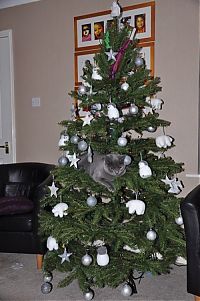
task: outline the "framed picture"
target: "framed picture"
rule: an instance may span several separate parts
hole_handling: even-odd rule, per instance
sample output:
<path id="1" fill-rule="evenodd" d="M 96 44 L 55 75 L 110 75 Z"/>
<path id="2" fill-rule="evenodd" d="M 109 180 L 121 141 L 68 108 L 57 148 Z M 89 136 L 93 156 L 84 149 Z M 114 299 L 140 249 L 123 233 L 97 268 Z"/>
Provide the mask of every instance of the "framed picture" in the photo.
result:
<path id="1" fill-rule="evenodd" d="M 97 49 L 104 33 L 107 27 L 112 23 L 112 19 L 110 15 L 110 10 L 76 17 L 74 17 L 75 44 L 75 51 L 80 51 L 92 49 Z M 141 43 L 147 42 L 155 40 L 155 2 L 148 2 L 144 3 L 125 7 L 124 6 L 122 16 L 119 20 L 121 26 L 125 26 L 128 24 L 137 29 L 136 37 L 139 41 Z"/>
<path id="2" fill-rule="evenodd" d="M 89 50 L 85 51 L 82 53 L 76 52 L 74 56 L 75 75 L 75 86 L 77 86 L 81 84 L 82 83 L 82 79 L 81 76 L 83 76 L 83 68 L 85 65 L 85 63 L 88 59 L 92 65 L 93 63 L 94 65 L 94 56 L 99 50 L 100 49 L 97 49 L 93 50 Z"/>
<path id="3" fill-rule="evenodd" d="M 94 64 L 94 55 L 100 50 L 97 49 L 93 50 L 88 50 L 84 52 L 81 53 L 76 51 L 74 59 L 75 61 L 75 86 L 77 86 L 81 84 L 82 83 L 83 69 L 84 66 L 86 61 L 89 60 L 91 64 Z M 154 42 L 147 42 L 149 43 L 140 44 L 137 46 L 141 47 L 140 54 L 141 52 L 141 57 L 144 58 L 146 66 L 147 69 L 151 70 L 151 74 L 153 77 L 154 73 Z"/>

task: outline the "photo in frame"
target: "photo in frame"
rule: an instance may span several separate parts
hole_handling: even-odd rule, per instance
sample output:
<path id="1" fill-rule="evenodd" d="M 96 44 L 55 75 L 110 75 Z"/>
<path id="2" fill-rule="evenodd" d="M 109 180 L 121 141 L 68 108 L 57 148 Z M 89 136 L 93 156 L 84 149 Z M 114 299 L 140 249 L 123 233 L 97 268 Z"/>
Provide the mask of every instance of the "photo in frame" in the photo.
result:
<path id="1" fill-rule="evenodd" d="M 94 65 L 94 58 L 95 54 L 100 50 L 96 49 L 94 50 L 90 50 L 80 53 L 81 52 L 76 52 L 74 57 L 75 69 L 75 86 L 77 86 L 81 84 L 82 83 L 83 69 L 84 66 L 86 61 L 89 60 L 92 65 Z M 148 42 L 150 43 L 138 44 L 139 45 L 137 46 L 141 48 L 140 52 L 143 59 L 144 57 L 146 68 L 150 70 L 151 70 L 151 74 L 153 77 L 154 73 L 154 42 Z"/>
<path id="2" fill-rule="evenodd" d="M 101 41 L 103 35 L 106 30 L 110 25 L 112 23 L 112 19 L 110 15 L 110 10 L 96 13 L 84 15 L 82 16 L 74 17 L 75 45 L 75 51 L 80 51 L 98 48 Z M 136 34 L 136 38 L 139 39 L 139 43 L 149 42 L 155 40 L 155 2 L 148 2 L 135 5 L 124 7 L 122 16 L 119 20 L 120 26 L 124 26 L 129 25 L 136 28 L 137 32 Z"/>
<path id="3" fill-rule="evenodd" d="M 75 63 L 75 90 L 77 90 L 79 85 L 83 84 L 82 83 L 83 69 L 87 60 L 89 60 L 92 65 L 94 64 L 94 58 L 95 54 L 99 52 L 99 49 L 96 49 L 92 50 L 88 50 L 84 52 L 80 53 L 81 52 L 76 52 L 74 57 Z M 151 76 L 155 75 L 154 74 L 154 42 L 147 42 L 149 43 L 139 44 L 141 57 L 145 60 L 145 64 L 147 69 L 151 70 Z M 77 112 L 78 110 L 78 115 L 82 117 L 86 115 L 87 113 L 87 108 L 83 110 L 84 109 L 80 108 L 80 104 L 79 100 L 75 100 L 75 107 Z"/>

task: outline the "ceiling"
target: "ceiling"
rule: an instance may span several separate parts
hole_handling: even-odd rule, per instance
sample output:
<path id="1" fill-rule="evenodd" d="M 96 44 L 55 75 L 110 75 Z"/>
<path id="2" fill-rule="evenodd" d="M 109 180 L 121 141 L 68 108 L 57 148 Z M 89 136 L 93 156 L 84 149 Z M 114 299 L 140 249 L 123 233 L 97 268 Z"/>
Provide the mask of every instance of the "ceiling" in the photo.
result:
<path id="1" fill-rule="evenodd" d="M 39 0 L 0 0 L 0 9 L 2 9 L 18 5 L 25 4 L 27 3 L 41 1 Z"/>

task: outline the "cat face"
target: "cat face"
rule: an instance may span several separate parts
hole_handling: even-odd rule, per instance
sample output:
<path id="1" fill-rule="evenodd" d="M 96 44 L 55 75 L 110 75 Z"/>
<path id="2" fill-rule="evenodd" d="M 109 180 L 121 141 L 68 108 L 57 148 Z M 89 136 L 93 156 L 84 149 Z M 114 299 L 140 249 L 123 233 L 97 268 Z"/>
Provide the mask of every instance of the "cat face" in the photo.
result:
<path id="1" fill-rule="evenodd" d="M 124 160 L 125 156 L 116 154 L 110 154 L 105 156 L 104 166 L 104 170 L 109 174 L 115 176 L 122 176 L 126 171 L 126 167 L 124 163 Z"/>

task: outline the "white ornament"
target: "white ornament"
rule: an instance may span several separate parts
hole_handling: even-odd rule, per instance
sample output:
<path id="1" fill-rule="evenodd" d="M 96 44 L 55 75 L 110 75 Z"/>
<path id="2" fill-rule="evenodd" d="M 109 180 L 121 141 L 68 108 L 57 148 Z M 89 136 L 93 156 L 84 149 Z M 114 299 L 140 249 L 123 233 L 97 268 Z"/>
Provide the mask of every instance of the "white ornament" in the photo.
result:
<path id="1" fill-rule="evenodd" d="M 153 114 L 153 110 L 152 107 L 149 107 L 145 106 L 142 110 L 144 114 L 144 115 L 148 115 L 149 113 L 152 114 Z"/>
<path id="2" fill-rule="evenodd" d="M 66 212 L 68 208 L 68 205 L 65 203 L 61 203 L 63 202 L 59 203 L 53 207 L 52 212 L 56 218 L 57 217 L 59 216 L 61 219 L 65 214 L 65 217 L 68 213 Z"/>
<path id="3" fill-rule="evenodd" d="M 58 146 L 61 147 L 66 145 L 66 142 L 70 141 L 69 140 L 69 135 L 67 134 L 62 134 L 58 143 Z"/>
<path id="4" fill-rule="evenodd" d="M 93 161 L 93 155 L 91 147 L 89 145 L 88 149 L 87 158 L 89 163 L 92 163 Z"/>
<path id="5" fill-rule="evenodd" d="M 147 178 L 151 176 L 152 176 L 152 172 L 150 167 L 149 167 L 147 162 L 145 161 L 140 161 L 138 165 L 139 165 L 139 174 L 141 178 Z"/>
<path id="6" fill-rule="evenodd" d="M 93 68 L 92 79 L 97 80 L 102 80 L 102 76 L 98 73 L 99 68 L 97 67 L 95 67 Z"/>
<path id="7" fill-rule="evenodd" d="M 55 238 L 51 236 L 49 236 L 47 240 L 47 247 L 51 252 L 54 248 L 54 250 L 58 250 L 58 243 L 57 243 Z"/>
<path id="8" fill-rule="evenodd" d="M 163 257 L 161 253 L 157 252 L 155 253 L 153 253 L 152 256 L 153 259 L 162 260 L 163 260 Z"/>
<path id="9" fill-rule="evenodd" d="M 49 190 L 50 188 L 51 193 L 51 197 L 54 195 L 57 199 L 57 191 L 59 188 L 55 186 L 55 182 L 53 181 L 51 186 L 48 186 Z"/>
<path id="10" fill-rule="evenodd" d="M 71 156 L 70 160 L 71 164 L 70 162 L 70 167 L 74 166 L 75 168 L 79 167 L 77 165 L 77 163 L 80 159 L 76 157 L 76 153 L 74 153 L 73 156 Z"/>
<path id="11" fill-rule="evenodd" d="M 109 103 L 107 109 L 108 107 L 108 116 L 110 120 L 114 119 L 118 119 L 119 117 L 119 112 L 115 105 L 111 103 Z"/>
<path id="12" fill-rule="evenodd" d="M 158 136 L 156 139 L 156 145 L 160 148 L 166 148 L 171 146 L 172 144 L 173 139 L 169 136 L 165 135 L 160 135 L 162 136 Z"/>
<path id="13" fill-rule="evenodd" d="M 73 254 L 71 253 L 67 253 L 66 248 L 64 248 L 64 250 L 63 254 L 59 255 L 58 255 L 61 259 L 62 257 L 61 264 L 66 261 L 70 262 L 70 261 L 69 257 Z"/>
<path id="14" fill-rule="evenodd" d="M 113 1 L 111 8 L 111 17 L 115 18 L 113 17 L 119 17 L 121 13 L 120 7 L 117 2 L 118 1 Z"/>
<path id="15" fill-rule="evenodd" d="M 158 98 L 146 98 L 146 101 L 150 104 L 151 104 L 153 110 L 161 110 L 163 102 L 164 101 Z"/>
<path id="16" fill-rule="evenodd" d="M 91 121 L 94 117 L 89 113 L 87 113 L 86 116 L 81 118 L 83 121 L 83 125 L 81 126 L 90 125 Z"/>
<path id="17" fill-rule="evenodd" d="M 122 84 L 121 87 L 122 90 L 127 91 L 129 87 L 129 84 L 126 82 Z"/>
<path id="18" fill-rule="evenodd" d="M 131 200 L 126 203 L 126 207 L 129 208 L 129 214 L 133 214 L 136 213 L 138 215 L 143 215 L 145 211 L 145 207 L 146 207 L 144 202 L 140 200 L 136 199 L 137 200 Z"/>
<path id="19" fill-rule="evenodd" d="M 125 137 L 121 137 L 119 138 L 118 138 L 117 142 L 119 146 L 123 146 L 122 147 L 127 145 L 127 141 L 128 142 L 126 138 Z"/>
<path id="20" fill-rule="evenodd" d="M 187 260 L 181 256 L 177 256 L 177 258 L 175 262 L 177 265 L 187 265 Z"/>
<path id="21" fill-rule="evenodd" d="M 92 245 L 98 247 L 103 246 L 105 244 L 103 240 L 95 240 Z"/>
<path id="22" fill-rule="evenodd" d="M 156 239 L 157 235 L 155 231 L 151 229 L 147 232 L 146 236 L 148 240 L 152 241 Z"/>
<path id="23" fill-rule="evenodd" d="M 126 245 L 122 247 L 124 248 L 123 249 L 134 253 L 138 254 L 142 252 L 142 250 L 140 250 L 136 245 L 134 250 L 133 248 L 132 248 L 127 245 Z"/>
<path id="24" fill-rule="evenodd" d="M 175 219 L 176 224 L 181 226 L 182 224 L 183 226 L 183 220 L 182 216 L 179 216 L 179 217 Z"/>
<path id="25" fill-rule="evenodd" d="M 161 179 L 161 181 L 170 186 L 170 189 L 168 191 L 169 193 L 173 193 L 177 194 L 181 192 L 181 190 L 183 187 L 182 183 L 178 180 L 175 178 L 169 179 L 167 175 L 166 174 L 166 178 L 165 179 Z"/>
<path id="26" fill-rule="evenodd" d="M 106 52 L 106 54 L 108 57 L 108 61 L 112 60 L 116 61 L 115 54 L 116 56 L 117 52 L 113 52 L 112 48 L 111 50 L 110 48 L 110 52 Z"/>
<path id="27" fill-rule="evenodd" d="M 97 264 L 100 266 L 106 266 L 109 262 L 109 257 L 107 253 L 107 248 L 104 246 L 102 246 L 98 248 L 97 251 L 98 255 L 97 253 Z"/>

